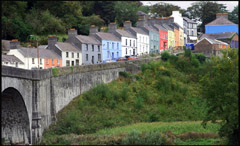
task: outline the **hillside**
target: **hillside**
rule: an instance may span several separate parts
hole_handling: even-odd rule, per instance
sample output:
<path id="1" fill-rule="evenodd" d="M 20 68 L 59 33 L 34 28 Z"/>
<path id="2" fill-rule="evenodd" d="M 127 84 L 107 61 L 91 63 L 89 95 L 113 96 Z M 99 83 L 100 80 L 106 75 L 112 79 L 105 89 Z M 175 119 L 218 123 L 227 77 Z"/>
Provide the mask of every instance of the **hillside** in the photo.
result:
<path id="1" fill-rule="evenodd" d="M 123 134 L 121 138 L 114 144 L 121 144 L 125 136 L 122 131 L 118 132 L 112 132 L 111 128 L 129 125 L 143 122 L 147 123 L 140 131 L 150 132 L 155 129 L 156 125 L 151 129 L 151 122 L 163 122 L 190 121 L 201 121 L 205 118 L 208 108 L 205 100 L 202 95 L 202 85 L 199 80 L 206 74 L 209 66 L 206 65 L 204 56 L 198 55 L 192 55 L 186 52 L 184 54 L 177 57 L 164 53 L 161 61 L 151 62 L 148 64 L 143 64 L 141 67 L 143 71 L 138 74 L 131 74 L 124 72 L 120 72 L 120 78 L 106 85 L 102 84 L 91 90 L 77 97 L 66 107 L 58 113 L 57 117 L 58 121 L 50 126 L 49 130 L 45 131 L 43 137 L 41 144 L 71 144 L 74 142 L 68 139 L 73 135 L 83 137 L 88 136 L 86 144 L 94 144 L 94 139 L 99 136 L 112 134 L 113 138 L 116 134 Z M 186 132 L 211 132 L 216 133 L 219 129 L 218 125 L 206 130 L 192 127 L 187 129 L 190 124 L 185 125 L 183 124 L 178 125 L 177 128 L 173 126 L 172 127 L 170 122 L 168 130 L 172 130 L 174 134 L 180 134 Z M 159 128 L 160 130 L 154 132 L 167 132 Z M 212 139 L 209 144 L 217 139 Z M 175 133 L 176 129 L 181 132 Z M 163 123 L 156 123 L 159 126 Z M 110 144 L 109 142 L 104 144 Z M 132 130 L 129 131 L 131 134 Z M 201 129 L 200 131 L 196 129 Z M 131 135 L 126 137 L 131 137 Z"/>

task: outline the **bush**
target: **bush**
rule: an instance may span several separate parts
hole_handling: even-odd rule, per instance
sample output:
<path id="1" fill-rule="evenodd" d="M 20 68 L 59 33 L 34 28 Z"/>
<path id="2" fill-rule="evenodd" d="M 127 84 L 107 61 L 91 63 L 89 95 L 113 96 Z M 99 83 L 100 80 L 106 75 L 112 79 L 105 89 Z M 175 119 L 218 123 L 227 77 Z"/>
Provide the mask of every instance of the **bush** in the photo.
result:
<path id="1" fill-rule="evenodd" d="M 165 137 L 161 132 L 156 131 L 145 133 L 147 134 L 143 133 L 142 134 L 139 132 L 134 130 L 130 133 L 124 138 L 123 139 L 121 143 L 121 145 L 166 145 L 166 141 L 167 141 Z"/>
<path id="2" fill-rule="evenodd" d="M 127 100 L 129 96 L 128 91 L 129 93 L 129 89 L 126 87 L 124 87 L 120 92 L 120 97 L 123 101 L 127 101 Z"/>
<path id="3" fill-rule="evenodd" d="M 194 54 L 198 60 L 201 64 L 205 62 L 206 60 L 206 56 L 204 54 L 200 53 L 196 53 Z"/>
<path id="4" fill-rule="evenodd" d="M 144 73 L 148 68 L 149 70 L 149 64 L 141 64 L 141 71 Z"/>
<path id="5" fill-rule="evenodd" d="M 150 112 L 149 115 L 149 122 L 153 122 L 158 121 L 159 117 L 159 115 L 155 113 Z"/>
<path id="6" fill-rule="evenodd" d="M 135 108 L 137 109 L 141 109 L 143 106 L 143 100 L 145 100 L 141 97 L 136 97 Z"/>
<path id="7" fill-rule="evenodd" d="M 177 56 L 173 55 L 172 54 L 169 58 L 169 61 L 173 64 L 177 62 L 178 58 Z"/>
<path id="8" fill-rule="evenodd" d="M 125 78 L 128 78 L 129 76 L 129 74 L 128 73 L 124 71 L 120 71 L 119 74 L 119 76 L 121 76 Z"/>
<path id="9" fill-rule="evenodd" d="M 192 57 L 191 62 L 192 65 L 197 68 L 200 66 L 200 63 L 198 59 L 194 57 Z"/>
<path id="10" fill-rule="evenodd" d="M 161 58 L 163 61 L 167 61 L 170 57 L 170 53 L 166 51 L 165 51 L 161 54 Z"/>

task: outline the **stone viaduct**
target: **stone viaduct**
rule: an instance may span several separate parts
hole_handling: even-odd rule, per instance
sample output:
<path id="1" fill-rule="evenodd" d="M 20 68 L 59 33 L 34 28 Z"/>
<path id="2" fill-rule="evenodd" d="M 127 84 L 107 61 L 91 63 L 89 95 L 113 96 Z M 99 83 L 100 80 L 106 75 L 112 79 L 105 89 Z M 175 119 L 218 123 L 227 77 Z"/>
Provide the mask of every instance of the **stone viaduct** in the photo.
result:
<path id="1" fill-rule="evenodd" d="M 57 68 L 53 69 L 37 70 L 28 70 L 10 67 L 2 66 L 2 74 L 1 99 L 2 103 L 1 112 L 1 127 L 2 140 L 4 137 L 5 143 L 14 144 L 34 144 L 41 140 L 42 134 L 45 129 L 49 127 L 52 122 L 56 121 L 56 114 L 62 109 L 74 98 L 101 83 L 108 83 L 118 78 L 120 71 L 125 71 L 133 73 L 140 71 L 139 63 L 146 63 L 152 60 L 158 60 L 159 57 L 155 58 L 147 59 L 142 59 L 131 61 L 121 62 L 117 62 L 102 64 L 89 65 Z"/>

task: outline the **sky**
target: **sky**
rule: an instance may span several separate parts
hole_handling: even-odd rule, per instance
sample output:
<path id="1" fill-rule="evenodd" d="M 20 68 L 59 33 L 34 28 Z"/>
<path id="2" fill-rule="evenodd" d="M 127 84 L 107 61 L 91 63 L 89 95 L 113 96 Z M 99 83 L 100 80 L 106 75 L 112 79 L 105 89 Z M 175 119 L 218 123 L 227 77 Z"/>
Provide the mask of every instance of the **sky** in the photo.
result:
<path id="1" fill-rule="evenodd" d="M 199 1 L 140 1 L 144 4 L 142 5 L 153 5 L 160 2 L 170 3 L 170 4 L 179 6 L 180 7 L 183 9 L 186 9 L 191 6 L 191 3 L 197 2 Z M 238 5 L 239 4 L 238 1 L 214 1 L 220 4 L 225 4 L 226 7 L 227 5 L 226 9 L 230 12 L 234 9 L 234 7 Z"/>

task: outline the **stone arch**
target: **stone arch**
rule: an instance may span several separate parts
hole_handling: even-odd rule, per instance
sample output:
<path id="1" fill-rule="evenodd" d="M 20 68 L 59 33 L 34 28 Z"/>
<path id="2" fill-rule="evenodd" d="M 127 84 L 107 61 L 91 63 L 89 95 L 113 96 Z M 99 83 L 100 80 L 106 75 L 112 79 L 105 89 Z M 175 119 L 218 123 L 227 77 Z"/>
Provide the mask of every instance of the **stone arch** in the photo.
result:
<path id="1" fill-rule="evenodd" d="M 5 140 L 6 144 L 31 144 L 30 123 L 30 122 L 27 109 L 24 100 L 22 96 L 18 90 L 12 87 L 10 87 L 5 89 L 2 93 L 1 99 L 2 103 L 1 112 L 1 118 L 2 136 Z"/>

